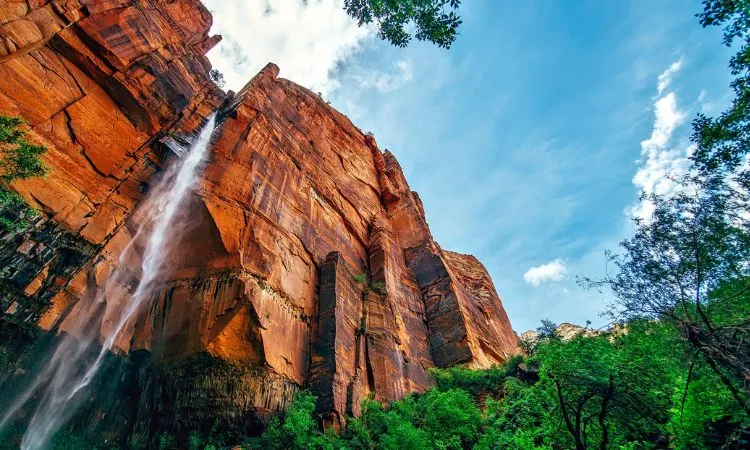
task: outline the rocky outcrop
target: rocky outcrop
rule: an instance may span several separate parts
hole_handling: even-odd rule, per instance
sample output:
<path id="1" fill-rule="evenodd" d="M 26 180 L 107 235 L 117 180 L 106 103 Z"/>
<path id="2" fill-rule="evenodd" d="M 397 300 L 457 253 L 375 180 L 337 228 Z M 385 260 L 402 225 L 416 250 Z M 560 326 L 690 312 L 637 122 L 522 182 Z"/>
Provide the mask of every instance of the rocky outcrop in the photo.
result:
<path id="1" fill-rule="evenodd" d="M 592 337 L 601 335 L 603 331 L 565 322 L 556 326 L 554 331 L 556 336 L 563 341 L 568 341 L 580 337 Z M 539 331 L 528 330 L 520 334 L 519 339 L 521 343 L 530 348 L 536 345 L 542 340 Z M 618 327 L 616 326 L 607 331 L 616 334 L 620 332 Z"/>
<path id="2" fill-rule="evenodd" d="M 184 139 L 218 108 L 221 121 L 199 187 L 185 207 L 192 225 L 168 256 L 170 267 L 146 309 L 133 319 L 116 343 L 117 355 L 127 355 L 128 383 L 108 392 L 127 392 L 128 402 L 91 402 L 76 422 L 99 421 L 96 430 L 141 447 L 151 445 L 162 430 L 184 436 L 191 430 L 207 431 L 217 424 L 237 435 L 257 431 L 269 416 L 285 408 L 298 388 L 310 388 L 319 398 L 318 409 L 325 424 L 340 428 L 368 394 L 385 403 L 431 386 L 430 368 L 461 364 L 485 368 L 518 353 L 517 340 L 487 271 L 475 258 L 442 250 L 432 238 L 418 194 L 411 190 L 395 158 L 315 94 L 278 76 L 278 68 L 269 64 L 241 92 L 227 96 L 208 80 L 209 63 L 203 54 L 219 39 L 208 35 L 212 17 L 197 0 L 50 1 L 8 2 L 0 8 L 0 76 L 11 82 L 0 84 L 0 114 L 20 114 L 30 122 L 32 139 L 48 147 L 49 177 L 22 181 L 13 187 L 48 217 L 24 236 L 2 236 L 1 259 L 14 262 L 3 272 L 2 303 L 4 322 L 74 335 L 92 324 L 77 324 L 76 308 L 94 299 L 140 221 L 133 212 L 168 155 L 171 139 Z M 125 304 L 138 275 L 102 306 L 103 317 Z"/>

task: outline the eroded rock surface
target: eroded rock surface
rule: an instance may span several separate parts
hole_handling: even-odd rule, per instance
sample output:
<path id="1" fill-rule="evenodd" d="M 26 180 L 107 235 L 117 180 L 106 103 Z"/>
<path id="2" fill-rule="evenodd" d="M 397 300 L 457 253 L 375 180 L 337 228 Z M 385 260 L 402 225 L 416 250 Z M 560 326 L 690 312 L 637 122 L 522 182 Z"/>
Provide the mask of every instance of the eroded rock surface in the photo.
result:
<path id="1" fill-rule="evenodd" d="M 396 158 L 312 92 L 278 76 L 278 67 L 269 64 L 241 92 L 227 96 L 207 79 L 210 65 L 203 54 L 220 39 L 208 35 L 212 17 L 197 0 L 56 0 L 48 1 L 4 1 L 0 7 L 0 79 L 0 114 L 24 116 L 30 123 L 32 139 L 46 146 L 50 176 L 22 181 L 13 187 L 48 217 L 24 236 L 2 236 L 0 258 L 12 262 L 3 271 L 2 320 L 17 326 L 75 334 L 83 326 L 76 322 L 77 306 L 94 300 L 140 221 L 134 211 L 163 164 L 172 140 L 187 137 L 216 109 L 221 120 L 199 186 L 186 206 L 192 225 L 168 256 L 169 270 L 149 304 L 127 327 L 116 343 L 117 355 L 127 355 L 128 375 L 119 387 L 128 402 L 91 403 L 76 421 L 99 420 L 95 432 L 147 447 L 164 430 L 185 436 L 190 430 L 208 430 L 217 423 L 239 435 L 256 431 L 269 416 L 287 407 L 295 391 L 306 386 L 319 396 L 318 408 L 326 426 L 343 427 L 347 415 L 356 415 L 365 395 L 387 402 L 431 386 L 430 368 L 461 364 L 485 368 L 518 353 L 517 339 L 488 273 L 474 257 L 444 251 L 432 238 L 418 194 L 411 191 Z M 107 300 L 102 312 L 104 317 L 126 304 L 138 274 Z"/>
<path id="2" fill-rule="evenodd" d="M 210 65 L 204 54 L 219 39 L 208 35 L 212 17 L 198 0 L 148 1 L 123 0 L 113 1 L 70 0 L 30 1 L 8 0 L 0 4 L 0 114 L 21 116 L 30 124 L 30 138 L 48 148 L 43 160 L 51 169 L 47 176 L 16 182 L 14 188 L 55 223 L 67 239 L 76 238 L 80 243 L 73 246 L 100 249 L 96 257 L 116 261 L 126 228 L 123 224 L 143 196 L 160 161 L 156 143 L 171 134 L 192 131 L 222 101 L 224 93 L 208 80 Z M 16 299 L 15 318 L 37 318 L 48 304 L 32 299 Z M 89 281 L 81 272 L 67 270 L 64 276 L 55 278 L 56 286 L 79 293 Z M 56 299 L 53 307 L 41 321 L 47 329 L 65 312 L 68 302 Z M 24 258 L 24 248 L 31 247 L 39 253 L 38 236 L 31 236 L 32 242 L 19 246 L 17 258 Z M 89 259 L 67 262 L 80 268 L 94 256 L 88 249 Z M 9 299 L 3 296 L 2 307 L 7 312 Z M 42 275 L 36 283 L 48 283 L 47 276 Z M 51 255 L 50 260 L 66 257 Z"/>

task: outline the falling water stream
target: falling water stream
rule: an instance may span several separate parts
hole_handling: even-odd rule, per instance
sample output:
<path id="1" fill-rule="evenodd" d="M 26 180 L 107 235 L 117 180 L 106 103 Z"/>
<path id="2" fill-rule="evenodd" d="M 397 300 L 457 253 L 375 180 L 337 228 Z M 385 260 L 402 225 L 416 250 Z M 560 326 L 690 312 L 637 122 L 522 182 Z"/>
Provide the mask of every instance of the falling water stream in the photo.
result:
<path id="1" fill-rule="evenodd" d="M 211 115 L 196 140 L 179 160 L 173 163 L 152 187 L 136 213 L 140 226 L 121 254 L 118 266 L 111 273 L 91 304 L 80 307 L 75 318 L 78 333 L 65 335 L 39 374 L 3 413 L 0 423 L 0 428 L 4 427 L 37 391 L 45 387 L 21 444 L 23 450 L 45 449 L 51 438 L 72 415 L 82 399 L 80 393 L 92 380 L 101 368 L 106 356 L 116 342 L 119 335 L 145 302 L 153 296 L 157 281 L 166 275 L 165 258 L 174 242 L 173 237 L 179 234 L 184 221 L 179 214 L 185 200 L 197 181 L 201 164 L 207 155 L 212 133 L 215 127 L 215 116 Z M 104 315 L 104 322 L 97 319 L 107 310 L 108 301 L 121 295 L 122 286 L 132 279 L 134 273 L 139 276 L 139 283 L 130 295 L 128 302 L 113 313 Z M 140 247 L 140 268 L 128 267 L 128 262 Z"/>

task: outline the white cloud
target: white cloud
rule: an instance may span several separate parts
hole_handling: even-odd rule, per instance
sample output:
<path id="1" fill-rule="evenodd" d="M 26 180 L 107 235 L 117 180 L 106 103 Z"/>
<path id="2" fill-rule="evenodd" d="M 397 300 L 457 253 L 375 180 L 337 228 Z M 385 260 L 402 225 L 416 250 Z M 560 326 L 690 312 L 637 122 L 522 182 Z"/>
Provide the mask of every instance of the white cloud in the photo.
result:
<path id="1" fill-rule="evenodd" d="M 368 88 L 374 88 L 383 93 L 391 92 L 401 87 L 405 84 L 412 80 L 413 76 L 412 65 L 410 60 L 400 60 L 394 63 L 395 72 L 390 73 L 382 72 L 375 72 L 369 71 L 356 75 L 355 78 L 361 87 Z"/>
<path id="2" fill-rule="evenodd" d="M 359 27 L 343 10 L 343 0 L 266 0 L 262 1 L 232 0 L 202 0 L 213 13 L 214 25 L 211 32 L 223 35 L 223 41 L 207 54 L 213 65 L 224 74 L 228 89 L 238 90 L 269 62 L 275 62 L 280 68 L 282 77 L 292 80 L 317 92 L 328 93 L 336 87 L 336 81 L 330 76 L 334 68 L 353 54 L 364 40 L 374 32 L 370 28 Z"/>
<path id="3" fill-rule="evenodd" d="M 537 286 L 544 282 L 551 281 L 560 282 L 568 271 L 565 265 L 560 259 L 557 259 L 544 264 L 530 268 L 524 273 L 523 278 L 526 283 L 536 287 Z"/>
<path id="4" fill-rule="evenodd" d="M 688 116 L 687 112 L 679 109 L 675 92 L 663 93 L 669 86 L 674 75 L 682 66 L 681 58 L 659 75 L 657 88 L 659 95 L 654 104 L 654 123 L 651 136 L 647 139 L 641 142 L 641 157 L 637 171 L 632 180 L 633 184 L 641 191 L 648 194 L 667 195 L 675 191 L 677 184 L 673 181 L 674 177 L 685 174 L 689 166 L 688 158 L 693 149 L 691 145 L 672 145 L 671 142 L 676 129 L 683 124 Z M 627 214 L 647 220 L 653 212 L 653 206 L 650 201 L 644 200 L 629 208 Z"/>
<path id="5" fill-rule="evenodd" d="M 663 72 L 658 76 L 658 85 L 657 89 L 659 96 L 670 86 L 673 77 L 682 67 L 683 60 L 681 57 L 680 59 L 671 64 L 670 67 Z"/>
<path id="6" fill-rule="evenodd" d="M 655 117 L 654 126 L 650 138 L 641 142 L 642 151 L 650 154 L 666 147 L 674 131 L 686 118 L 686 112 L 678 110 L 675 92 L 671 92 L 660 98 L 654 103 L 654 111 Z"/>

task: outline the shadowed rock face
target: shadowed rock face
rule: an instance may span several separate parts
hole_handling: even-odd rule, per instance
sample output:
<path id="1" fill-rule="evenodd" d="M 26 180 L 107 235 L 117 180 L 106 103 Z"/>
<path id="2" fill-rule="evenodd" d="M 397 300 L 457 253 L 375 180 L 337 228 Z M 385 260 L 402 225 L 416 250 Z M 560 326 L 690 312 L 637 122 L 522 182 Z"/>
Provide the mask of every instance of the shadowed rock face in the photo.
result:
<path id="1" fill-rule="evenodd" d="M 286 407 L 295 391 L 305 386 L 319 396 L 318 408 L 326 426 L 343 427 L 345 415 L 358 414 L 360 401 L 370 393 L 384 403 L 431 386 L 429 368 L 463 363 L 477 368 L 499 363 L 518 352 L 517 341 L 488 273 L 474 257 L 444 251 L 432 239 L 418 195 L 411 191 L 395 158 L 312 92 L 278 77 L 278 68 L 270 64 L 238 93 L 227 96 L 207 79 L 210 65 L 204 55 L 220 38 L 207 35 L 212 18 L 198 0 L 4 1 L 0 14 L 0 114 L 22 116 L 30 122 L 32 139 L 48 147 L 49 176 L 20 182 L 13 187 L 48 217 L 23 236 L 0 236 L 0 257 L 5 264 L 0 290 L 4 323 L 75 335 L 82 325 L 76 322 L 76 306 L 94 299 L 140 220 L 133 211 L 162 165 L 169 140 L 187 137 L 216 109 L 222 121 L 198 188 L 184 209 L 192 226 L 168 256 L 169 270 L 147 309 L 131 322 L 117 343 L 118 354 L 127 355 L 124 381 L 74 419 L 82 427 L 96 420 L 95 432 L 146 447 L 163 431 L 185 436 L 190 430 L 210 430 L 216 423 L 238 435 L 257 431 L 268 416 Z M 128 301 L 131 284 L 102 308 L 104 317 Z M 14 344 L 21 365 L 39 346 Z M 14 379 L 5 377 L 0 392 Z"/>

